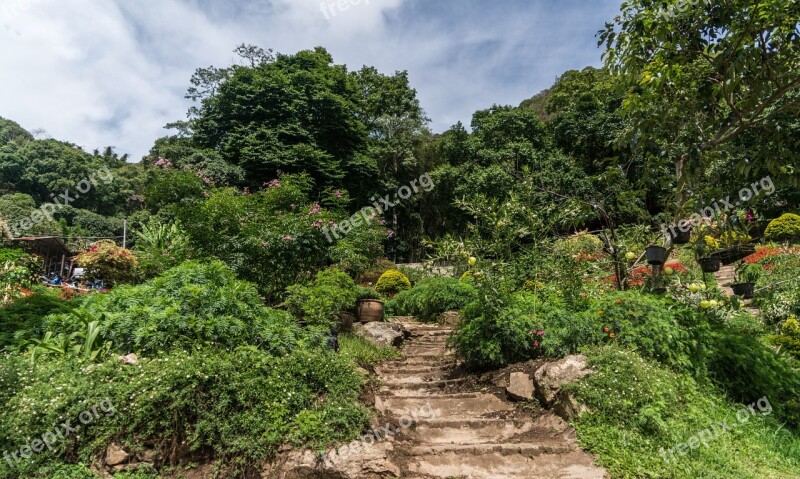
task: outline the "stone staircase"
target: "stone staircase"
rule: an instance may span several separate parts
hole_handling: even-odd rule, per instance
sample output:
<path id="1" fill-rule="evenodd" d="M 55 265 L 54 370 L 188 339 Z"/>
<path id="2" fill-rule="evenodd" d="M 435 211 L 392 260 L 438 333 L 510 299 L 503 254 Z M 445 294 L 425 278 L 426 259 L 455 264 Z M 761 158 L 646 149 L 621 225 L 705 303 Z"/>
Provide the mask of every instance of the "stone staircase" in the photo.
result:
<path id="1" fill-rule="evenodd" d="M 578 447 L 574 431 L 561 419 L 549 412 L 530 413 L 522 411 L 503 397 L 481 391 L 479 387 L 471 387 L 466 378 L 458 376 L 453 356 L 446 349 L 446 341 L 452 330 L 441 326 L 420 324 L 408 318 L 394 319 L 412 333 L 403 350 L 404 357 L 380 366 L 377 371 L 383 385 L 375 395 L 376 409 L 386 418 L 405 427 L 412 417 L 414 422 L 392 439 L 390 458 L 399 468 L 402 477 L 412 479 L 448 478 L 453 479 L 600 479 L 605 477 L 605 470 L 594 465 L 592 458 Z"/>

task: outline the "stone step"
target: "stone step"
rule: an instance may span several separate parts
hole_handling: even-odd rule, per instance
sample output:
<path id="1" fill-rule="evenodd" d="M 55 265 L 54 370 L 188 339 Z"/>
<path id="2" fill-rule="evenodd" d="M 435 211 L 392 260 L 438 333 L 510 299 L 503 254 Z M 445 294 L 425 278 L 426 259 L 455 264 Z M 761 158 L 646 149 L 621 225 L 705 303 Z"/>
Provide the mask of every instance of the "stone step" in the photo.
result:
<path id="1" fill-rule="evenodd" d="M 412 374 L 421 374 L 444 373 L 452 369 L 450 366 L 434 366 L 422 365 L 412 366 L 414 365 L 388 366 L 383 365 L 376 368 L 376 372 L 380 375 Z"/>
<path id="2" fill-rule="evenodd" d="M 410 378 L 409 380 L 397 379 L 396 380 L 389 377 L 381 378 L 383 385 L 381 389 L 422 389 L 445 392 L 449 388 L 456 386 L 464 382 L 464 378 L 449 379 L 431 380 L 427 381 L 417 378 Z"/>
<path id="3" fill-rule="evenodd" d="M 515 406 L 489 394 L 482 394 L 477 397 L 468 398 L 439 396 L 423 397 L 388 397 L 382 400 L 382 406 L 384 410 L 396 416 L 408 415 L 413 411 L 417 411 L 429 405 L 433 410 L 432 416 L 428 419 L 467 419 L 480 418 L 481 416 L 513 410 Z"/>
<path id="4" fill-rule="evenodd" d="M 539 447 L 535 444 L 525 445 L 516 444 L 506 448 L 502 445 L 486 447 L 485 451 L 472 445 L 461 450 L 444 450 L 426 454 L 420 454 L 413 458 L 407 468 L 409 473 L 406 477 L 443 478 L 500 479 L 603 479 L 606 471 L 593 465 L 588 455 L 578 451 L 551 451 L 546 447 Z M 491 450 L 492 447 L 501 447 L 498 451 Z"/>
<path id="5" fill-rule="evenodd" d="M 421 445 L 432 445 L 455 444 L 461 445 L 518 442 L 522 442 L 521 438 L 535 430 L 533 422 L 529 421 L 519 421 L 500 419 L 433 419 L 420 421 L 416 426 L 411 434 Z M 543 433 L 547 431 L 539 431 Z"/>

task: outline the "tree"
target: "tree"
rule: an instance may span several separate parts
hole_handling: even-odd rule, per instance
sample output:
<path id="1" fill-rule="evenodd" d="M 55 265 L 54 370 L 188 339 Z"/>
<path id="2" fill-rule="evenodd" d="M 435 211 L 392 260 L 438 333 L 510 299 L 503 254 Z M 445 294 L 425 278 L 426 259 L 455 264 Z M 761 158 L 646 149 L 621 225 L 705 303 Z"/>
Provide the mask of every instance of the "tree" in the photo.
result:
<path id="1" fill-rule="evenodd" d="M 798 28 L 800 0 L 728 0 L 720 2 L 700 1 L 632 0 L 624 3 L 620 14 L 600 32 L 600 44 L 606 46 L 605 59 L 608 69 L 620 76 L 628 90 L 622 106 L 632 122 L 624 141 L 633 141 L 638 147 L 657 148 L 661 157 L 673 161 L 679 192 L 679 207 L 688 201 L 687 183 L 690 177 L 702 169 L 709 153 L 724 148 L 749 130 L 771 123 L 775 132 L 780 128 L 774 123 L 786 112 L 797 112 L 800 98 L 796 93 L 800 87 L 800 35 Z M 739 165 L 741 173 L 750 173 L 754 166 L 743 158 Z M 764 161 L 777 173 L 783 165 L 778 159 Z"/>

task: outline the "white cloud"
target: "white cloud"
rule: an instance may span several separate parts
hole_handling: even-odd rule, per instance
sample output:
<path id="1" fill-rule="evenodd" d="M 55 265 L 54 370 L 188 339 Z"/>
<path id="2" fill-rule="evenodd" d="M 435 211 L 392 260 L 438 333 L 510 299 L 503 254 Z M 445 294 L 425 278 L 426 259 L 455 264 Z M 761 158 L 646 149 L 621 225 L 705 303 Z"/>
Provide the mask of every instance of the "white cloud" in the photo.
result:
<path id="1" fill-rule="evenodd" d="M 473 111 L 498 103 L 517 103 L 546 87 L 566 69 L 598 63 L 599 51 L 595 48 L 593 34 L 617 9 L 615 0 L 588 3 L 581 0 L 508 0 L 490 4 L 469 0 L 344 0 L 345 10 L 329 6 L 337 0 L 254 0 L 231 2 L 208 0 L 0 0 L 0 115 L 19 122 L 28 129 L 44 128 L 51 136 L 79 144 L 89 150 L 112 145 L 138 159 L 164 131 L 165 123 L 184 118 L 189 104 L 183 97 L 194 69 L 211 65 L 224 66 L 234 61 L 233 48 L 244 41 L 287 53 L 321 45 L 329 49 L 337 63 L 345 63 L 352 69 L 371 64 L 383 71 L 407 70 L 436 131 L 461 120 L 468 124 Z"/>

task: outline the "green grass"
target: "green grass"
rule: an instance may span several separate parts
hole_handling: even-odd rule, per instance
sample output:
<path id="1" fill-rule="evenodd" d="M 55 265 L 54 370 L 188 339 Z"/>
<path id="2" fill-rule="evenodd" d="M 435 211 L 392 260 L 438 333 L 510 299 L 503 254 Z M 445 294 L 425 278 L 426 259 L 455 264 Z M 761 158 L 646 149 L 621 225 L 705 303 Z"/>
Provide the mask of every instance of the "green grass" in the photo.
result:
<path id="1" fill-rule="evenodd" d="M 372 367 L 382 362 L 396 358 L 400 356 L 399 351 L 391 347 L 380 347 L 362 338 L 351 333 L 339 335 L 340 354 L 351 359 L 360 367 Z"/>
<path id="2" fill-rule="evenodd" d="M 762 409 L 754 408 L 757 414 L 741 425 L 737 420 L 737 414 L 744 406 L 728 402 L 724 393 L 712 387 L 699 385 L 690 375 L 676 373 L 655 362 L 643 359 L 637 354 L 611 345 L 590 351 L 589 356 L 595 372 L 571 388 L 591 410 L 575 422 L 582 447 L 598 456 L 598 461 L 615 478 L 741 478 L 800 478 L 800 435 L 788 430 L 774 418 L 774 414 L 762 415 Z M 698 436 L 703 431 L 719 425 L 723 421 L 736 426 L 706 441 L 708 445 L 698 444 L 685 455 L 670 456 L 668 452 Z"/>

